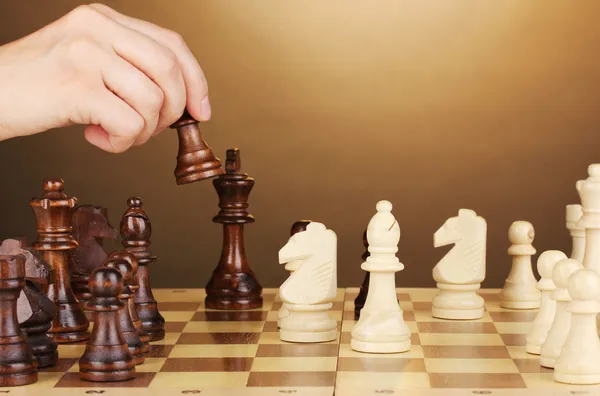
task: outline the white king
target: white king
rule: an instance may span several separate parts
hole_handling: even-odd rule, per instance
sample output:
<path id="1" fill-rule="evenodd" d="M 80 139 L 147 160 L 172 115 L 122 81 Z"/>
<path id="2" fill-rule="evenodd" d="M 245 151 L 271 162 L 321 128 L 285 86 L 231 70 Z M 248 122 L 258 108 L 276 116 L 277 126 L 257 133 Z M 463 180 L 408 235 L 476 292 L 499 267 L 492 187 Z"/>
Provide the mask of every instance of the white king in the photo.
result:
<path id="1" fill-rule="evenodd" d="M 580 197 L 583 215 L 577 223 L 577 226 L 585 229 L 586 237 L 584 258 L 582 263 L 585 268 L 593 269 L 600 274 L 600 172 L 600 164 L 593 164 L 588 167 L 589 177 L 585 180 L 580 180 L 575 184 Z"/>

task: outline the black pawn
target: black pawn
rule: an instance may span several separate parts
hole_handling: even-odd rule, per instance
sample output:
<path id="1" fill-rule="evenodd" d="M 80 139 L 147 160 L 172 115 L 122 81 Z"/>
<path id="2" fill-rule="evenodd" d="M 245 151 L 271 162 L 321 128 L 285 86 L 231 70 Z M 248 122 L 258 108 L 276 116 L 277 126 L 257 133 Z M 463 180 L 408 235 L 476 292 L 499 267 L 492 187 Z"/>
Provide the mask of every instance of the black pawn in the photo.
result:
<path id="1" fill-rule="evenodd" d="M 130 263 L 123 259 L 116 258 L 112 254 L 103 264 L 103 266 L 116 269 L 122 274 L 124 287 L 118 297 L 123 303 L 123 307 L 118 310 L 118 320 L 122 336 L 127 344 L 137 366 L 145 362 L 145 345 L 139 338 L 137 330 L 132 321 L 129 311 L 129 301 L 133 296 L 130 286 L 133 279 L 133 268 Z"/>
<path id="2" fill-rule="evenodd" d="M 365 276 L 358 295 L 354 301 L 354 312 L 355 320 L 358 320 L 360 316 L 360 312 L 364 306 L 367 296 L 369 287 L 370 277 L 370 272 L 366 270 Z M 368 250 L 369 245 L 367 238 L 367 231 L 365 230 L 363 234 L 363 243 L 365 250 L 361 257 L 364 263 L 366 261 L 370 254 Z"/>
<path id="3" fill-rule="evenodd" d="M 0 256 L 0 376 L 0 386 L 19 386 L 34 383 L 38 380 L 38 365 L 31 348 L 27 342 L 26 337 L 18 322 L 17 311 L 17 300 L 25 284 L 25 257 L 21 255 L 13 256 Z"/>
<path id="4" fill-rule="evenodd" d="M 89 278 L 89 287 L 92 298 L 88 304 L 88 308 L 94 312 L 94 326 L 86 347 L 84 354 L 79 361 L 80 378 L 85 381 L 106 382 L 123 381 L 135 378 L 135 362 L 121 333 L 118 318 L 118 310 L 124 306 L 118 298 L 123 289 L 123 278 L 120 272 L 113 268 L 102 267 L 93 271 Z"/>

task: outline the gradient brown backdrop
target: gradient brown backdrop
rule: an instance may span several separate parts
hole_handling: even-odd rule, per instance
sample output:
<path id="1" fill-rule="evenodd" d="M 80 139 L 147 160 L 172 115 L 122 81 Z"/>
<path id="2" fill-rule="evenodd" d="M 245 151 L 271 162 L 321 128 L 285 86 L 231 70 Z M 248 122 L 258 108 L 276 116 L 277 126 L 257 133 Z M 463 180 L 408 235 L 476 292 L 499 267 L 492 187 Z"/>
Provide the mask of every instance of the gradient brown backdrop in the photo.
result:
<path id="1" fill-rule="evenodd" d="M 339 286 L 359 286 L 364 274 L 360 268 L 361 236 L 379 199 L 391 200 L 402 230 L 398 256 L 407 268 L 397 276 L 399 286 L 434 286 L 430 271 L 448 249 L 433 249 L 433 232 L 461 207 L 474 209 L 488 221 L 487 287 L 501 287 L 509 271 L 507 229 L 514 220 L 528 220 L 535 225 L 538 254 L 550 248 L 570 252 L 570 239 L 564 225 L 565 204 L 580 202 L 575 189 L 576 179 L 585 178 L 587 165 L 600 160 L 600 30 L 598 1 L 370 1 L 199 1 L 106 1 L 119 11 L 175 30 L 183 35 L 208 76 L 214 119 L 203 126 L 204 136 L 222 159 L 227 148 L 240 147 L 244 170 L 257 179 L 249 206 L 258 221 L 245 229 L 248 259 L 264 287 L 278 287 L 288 274 L 277 262 L 277 250 L 286 242 L 291 223 L 304 217 L 326 223 L 339 237 Z M 177 150 L 176 132 L 167 131 L 143 146 L 119 155 L 104 153 L 85 142 L 80 126 L 0 143 L 0 179 L 3 184 L 0 229 L 0 238 L 22 235 L 34 237 L 34 220 L 28 201 L 41 193 L 42 179 L 58 175 L 66 180 L 66 192 L 83 202 L 108 206 L 113 225 L 118 225 L 128 195 L 141 195 L 153 224 L 152 249 L 161 259 L 150 268 L 153 287 L 204 287 L 220 255 L 221 227 L 211 222 L 218 209 L 216 195 L 210 181 L 177 187 L 173 175 Z M 81 2 L 69 1 L 0 1 L 0 43 L 10 42 L 60 17 Z"/>

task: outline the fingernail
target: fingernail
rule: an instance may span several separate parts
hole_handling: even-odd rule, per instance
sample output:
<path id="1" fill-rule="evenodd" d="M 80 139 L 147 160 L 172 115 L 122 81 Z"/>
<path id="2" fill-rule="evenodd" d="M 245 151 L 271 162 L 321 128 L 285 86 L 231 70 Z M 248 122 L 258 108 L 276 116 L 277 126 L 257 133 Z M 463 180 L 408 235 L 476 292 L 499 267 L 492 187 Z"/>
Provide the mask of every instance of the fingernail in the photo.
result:
<path id="1" fill-rule="evenodd" d="M 211 107 L 208 95 L 202 99 L 201 104 L 201 111 L 202 121 L 208 121 L 211 117 Z"/>

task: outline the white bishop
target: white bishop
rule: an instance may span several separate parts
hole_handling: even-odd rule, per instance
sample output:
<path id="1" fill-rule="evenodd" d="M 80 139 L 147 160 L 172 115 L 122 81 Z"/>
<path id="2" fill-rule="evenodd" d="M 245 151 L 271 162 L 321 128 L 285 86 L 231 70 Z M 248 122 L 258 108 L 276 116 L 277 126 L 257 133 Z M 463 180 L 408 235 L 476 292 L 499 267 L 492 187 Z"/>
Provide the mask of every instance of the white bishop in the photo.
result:
<path id="1" fill-rule="evenodd" d="M 367 298 L 358 321 L 352 330 L 351 348 L 359 352 L 376 353 L 395 353 L 408 351 L 411 347 L 410 331 L 404 321 L 402 311 L 398 303 L 395 286 L 395 272 L 400 271 L 405 267 L 399 261 L 396 255 L 400 238 L 400 228 L 397 221 L 391 212 L 392 204 L 386 200 L 377 202 L 376 208 L 378 213 L 370 220 L 367 230 L 367 237 L 370 255 L 362 265 L 362 269 L 370 272 L 370 278 Z"/>

